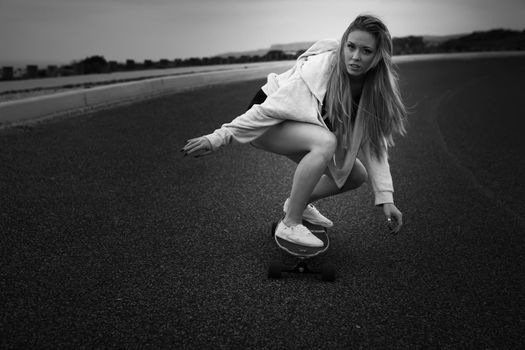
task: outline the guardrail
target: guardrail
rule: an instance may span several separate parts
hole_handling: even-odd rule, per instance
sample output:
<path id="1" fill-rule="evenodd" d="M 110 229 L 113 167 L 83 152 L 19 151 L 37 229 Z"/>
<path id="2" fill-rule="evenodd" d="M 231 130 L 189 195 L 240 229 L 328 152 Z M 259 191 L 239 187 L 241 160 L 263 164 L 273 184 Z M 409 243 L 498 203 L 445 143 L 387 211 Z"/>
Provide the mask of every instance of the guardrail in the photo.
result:
<path id="1" fill-rule="evenodd" d="M 185 91 L 206 86 L 263 78 L 271 72 L 277 72 L 284 71 L 293 65 L 295 61 L 287 61 L 270 65 L 241 68 L 234 70 L 198 73 L 148 79 L 139 81 L 113 84 L 95 87 L 87 89 L 63 92 L 0 103 L 0 127 L 11 126 L 22 123 L 40 121 L 59 116 L 78 114 L 128 103 L 168 94 Z"/>

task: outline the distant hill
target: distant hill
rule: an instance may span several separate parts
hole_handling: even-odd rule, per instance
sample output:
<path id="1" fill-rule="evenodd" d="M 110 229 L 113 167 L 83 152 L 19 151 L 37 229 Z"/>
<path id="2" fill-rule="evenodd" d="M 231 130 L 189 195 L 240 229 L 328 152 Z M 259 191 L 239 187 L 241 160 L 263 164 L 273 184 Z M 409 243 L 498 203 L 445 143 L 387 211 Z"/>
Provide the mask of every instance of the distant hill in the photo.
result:
<path id="1" fill-rule="evenodd" d="M 316 41 L 311 41 L 307 42 L 299 42 L 283 44 L 275 44 L 270 46 L 270 48 L 254 50 L 252 51 L 246 51 L 230 52 L 217 55 L 216 57 L 226 58 L 229 57 L 233 57 L 238 58 L 244 56 L 261 56 L 261 57 L 265 55 L 269 52 L 275 50 L 279 50 L 290 54 L 294 54 L 298 51 L 308 49 Z"/>
<path id="2" fill-rule="evenodd" d="M 466 35 L 468 34 L 457 34 L 453 35 L 438 36 L 434 35 L 426 35 L 422 36 L 424 43 L 429 46 L 435 46 L 447 41 L 461 37 Z"/>
<path id="3" fill-rule="evenodd" d="M 270 50 L 281 50 L 287 53 L 296 53 L 297 51 L 306 50 L 312 46 L 315 42 L 316 41 L 309 41 L 305 42 L 300 42 L 285 44 L 275 44 L 270 47 Z"/>
<path id="4" fill-rule="evenodd" d="M 213 56 L 213 57 L 217 57 L 224 58 L 233 57 L 238 58 L 243 56 L 247 56 L 251 57 L 256 56 L 263 56 L 270 50 L 268 49 L 256 49 L 258 50 L 244 51 L 228 52 Z"/>

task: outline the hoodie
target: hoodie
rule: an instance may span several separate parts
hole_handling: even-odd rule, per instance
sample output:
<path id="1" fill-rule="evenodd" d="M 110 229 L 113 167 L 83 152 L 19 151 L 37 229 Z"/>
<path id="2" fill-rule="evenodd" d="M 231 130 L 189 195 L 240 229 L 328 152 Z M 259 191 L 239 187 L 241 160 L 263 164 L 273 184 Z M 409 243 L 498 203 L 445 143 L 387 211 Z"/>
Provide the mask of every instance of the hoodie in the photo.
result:
<path id="1" fill-rule="evenodd" d="M 247 111 L 230 122 L 223 125 L 212 133 L 205 136 L 210 142 L 214 151 L 226 144 L 235 142 L 240 143 L 247 143 L 256 139 L 273 126 L 287 120 L 291 120 L 314 124 L 328 129 L 321 114 L 323 100 L 326 94 L 327 86 L 331 70 L 334 64 L 339 44 L 339 40 L 322 40 L 317 42 L 298 58 L 296 63 L 293 67 L 281 74 L 272 73 L 268 75 L 266 84 L 261 88 L 268 97 L 262 104 L 255 104 Z M 393 203 L 393 187 L 386 149 L 379 159 L 373 156 L 369 146 L 363 142 L 363 125 L 362 121 L 365 116 L 361 107 L 364 103 L 364 95 L 360 101 L 354 125 L 348 134 L 346 140 L 339 140 L 335 155 L 328 165 L 329 172 L 339 188 L 343 187 L 354 165 L 356 158 L 360 158 L 368 173 L 368 181 L 374 193 L 374 205 Z"/>

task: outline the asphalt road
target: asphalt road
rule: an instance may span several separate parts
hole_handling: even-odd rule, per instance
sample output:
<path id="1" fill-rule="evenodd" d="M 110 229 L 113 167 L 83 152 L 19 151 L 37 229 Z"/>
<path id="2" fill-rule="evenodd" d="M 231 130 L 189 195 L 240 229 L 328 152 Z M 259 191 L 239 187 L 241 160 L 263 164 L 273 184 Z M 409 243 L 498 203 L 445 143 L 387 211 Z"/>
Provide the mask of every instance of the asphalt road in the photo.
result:
<path id="1" fill-rule="evenodd" d="M 270 235 L 271 222 L 279 217 L 290 186 L 293 164 L 283 158 L 240 145 L 228 147 L 205 159 L 184 159 L 179 151 L 186 139 L 210 132 L 242 112 L 262 82 L 256 81 L 202 89 L 78 117 L 0 131 L 0 232 L 1 236 L 0 305 L 0 348 L 196 348 L 205 349 L 258 348 L 275 349 L 430 348 L 515 349 L 525 346 L 524 222 L 521 210 L 509 202 L 510 188 L 486 186 L 501 173 L 517 183 L 524 164 L 505 157 L 493 157 L 498 171 L 479 177 L 477 171 L 481 163 L 464 163 L 460 155 L 481 154 L 469 148 L 477 124 L 473 122 L 457 136 L 452 112 L 462 116 L 464 111 L 488 111 L 478 105 L 491 102 L 492 91 L 519 89 L 525 77 L 522 58 L 402 63 L 400 70 L 403 93 L 412 109 L 409 132 L 390 153 L 396 203 L 403 212 L 406 223 L 400 236 L 389 235 L 368 187 L 319 202 L 318 208 L 336 223 L 329 232 L 333 244 L 327 254 L 312 262 L 316 265 L 330 263 L 337 267 L 337 281 L 329 284 L 307 276 L 293 276 L 278 280 L 268 280 L 265 272 L 270 261 L 291 261 L 273 245 Z M 500 102 L 521 108 L 519 99 L 511 98 Z M 519 74 L 501 86 L 501 74 Z M 479 78 L 486 84 L 478 95 L 468 92 L 480 88 Z M 504 142 L 491 145 L 503 153 Z M 524 111 L 507 107 L 521 117 Z"/>

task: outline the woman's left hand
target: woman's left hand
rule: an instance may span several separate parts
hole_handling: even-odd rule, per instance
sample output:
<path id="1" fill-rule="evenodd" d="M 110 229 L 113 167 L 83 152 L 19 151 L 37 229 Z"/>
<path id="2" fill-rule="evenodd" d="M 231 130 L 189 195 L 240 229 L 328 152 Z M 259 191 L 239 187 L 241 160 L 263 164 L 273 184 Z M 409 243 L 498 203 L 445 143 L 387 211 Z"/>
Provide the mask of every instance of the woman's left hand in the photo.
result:
<path id="1" fill-rule="evenodd" d="M 393 203 L 386 203 L 384 204 L 383 205 L 383 211 L 387 219 L 387 223 L 389 230 L 391 234 L 398 234 L 403 224 L 402 219 L 402 214 Z"/>

